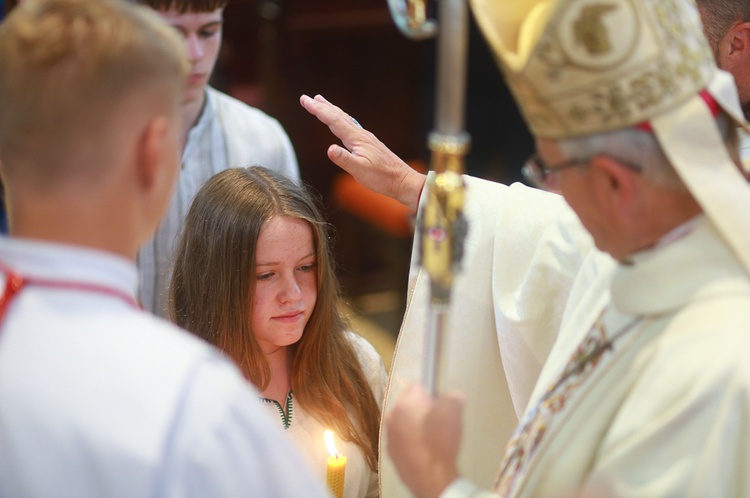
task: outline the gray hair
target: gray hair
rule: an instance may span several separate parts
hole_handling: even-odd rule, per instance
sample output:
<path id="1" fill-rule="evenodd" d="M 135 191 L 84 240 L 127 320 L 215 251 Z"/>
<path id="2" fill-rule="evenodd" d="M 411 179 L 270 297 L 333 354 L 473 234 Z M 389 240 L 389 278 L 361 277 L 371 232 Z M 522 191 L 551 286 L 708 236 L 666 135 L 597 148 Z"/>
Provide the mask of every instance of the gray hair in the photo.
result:
<path id="1" fill-rule="evenodd" d="M 643 176 L 651 183 L 674 189 L 685 189 L 684 184 L 677 174 L 662 150 L 655 135 L 651 132 L 638 129 L 632 127 L 624 129 L 562 140 L 556 143 L 566 157 L 585 161 L 599 154 L 610 156 L 618 161 L 638 167 L 642 172 Z M 739 140 L 735 124 L 726 113 L 722 112 L 716 117 L 716 123 L 725 145 L 735 161 L 739 161 L 737 149 Z"/>
<path id="2" fill-rule="evenodd" d="M 745 22 L 750 21 L 750 3 L 746 0 L 696 0 L 704 25 L 704 33 L 715 55 L 717 55 L 719 43 L 723 37 L 733 24 L 740 22 Z"/>

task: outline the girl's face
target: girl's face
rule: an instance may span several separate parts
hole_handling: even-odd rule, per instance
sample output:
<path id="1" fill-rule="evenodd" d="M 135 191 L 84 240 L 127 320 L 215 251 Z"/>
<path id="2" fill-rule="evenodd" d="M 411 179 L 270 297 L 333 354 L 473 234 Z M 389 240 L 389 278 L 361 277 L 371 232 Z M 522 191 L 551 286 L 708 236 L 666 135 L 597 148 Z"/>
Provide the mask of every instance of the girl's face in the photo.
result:
<path id="1" fill-rule="evenodd" d="M 262 228 L 257 241 L 255 287 L 252 305 L 252 325 L 256 339 L 265 353 L 272 353 L 280 348 L 296 343 L 301 337 L 314 308 L 317 297 L 317 262 L 312 229 L 309 223 L 304 220 L 287 216 L 273 216 Z"/>

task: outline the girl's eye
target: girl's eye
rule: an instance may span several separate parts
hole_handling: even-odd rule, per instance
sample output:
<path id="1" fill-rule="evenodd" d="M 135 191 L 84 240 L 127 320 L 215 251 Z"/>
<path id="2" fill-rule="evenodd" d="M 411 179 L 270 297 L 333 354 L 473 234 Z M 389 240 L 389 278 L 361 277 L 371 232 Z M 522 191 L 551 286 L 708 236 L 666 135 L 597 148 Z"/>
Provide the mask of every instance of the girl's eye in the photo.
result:
<path id="1" fill-rule="evenodd" d="M 271 272 L 267 273 L 258 274 L 256 277 L 257 280 L 266 280 L 270 279 L 273 275 L 273 273 L 269 273 Z"/>
<path id="2" fill-rule="evenodd" d="M 301 266 L 299 269 L 304 272 L 314 271 L 316 268 L 316 263 L 311 263 L 313 264 L 305 265 Z"/>

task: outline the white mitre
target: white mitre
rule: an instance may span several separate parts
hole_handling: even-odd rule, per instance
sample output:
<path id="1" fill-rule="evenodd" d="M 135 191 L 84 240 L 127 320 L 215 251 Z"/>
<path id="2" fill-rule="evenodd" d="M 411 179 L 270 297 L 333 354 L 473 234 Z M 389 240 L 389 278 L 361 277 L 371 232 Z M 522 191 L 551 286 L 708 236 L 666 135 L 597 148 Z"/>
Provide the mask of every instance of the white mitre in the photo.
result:
<path id="1" fill-rule="evenodd" d="M 733 77 L 717 68 L 711 51 L 704 37 L 698 10 L 692 0 L 469 0 L 478 23 L 491 47 L 530 129 L 538 137 L 561 139 L 615 130 L 648 123 L 674 168 L 745 267 L 750 273 L 750 188 L 723 143 L 712 112 L 699 94 L 706 91 L 738 124 L 745 125 Z"/>

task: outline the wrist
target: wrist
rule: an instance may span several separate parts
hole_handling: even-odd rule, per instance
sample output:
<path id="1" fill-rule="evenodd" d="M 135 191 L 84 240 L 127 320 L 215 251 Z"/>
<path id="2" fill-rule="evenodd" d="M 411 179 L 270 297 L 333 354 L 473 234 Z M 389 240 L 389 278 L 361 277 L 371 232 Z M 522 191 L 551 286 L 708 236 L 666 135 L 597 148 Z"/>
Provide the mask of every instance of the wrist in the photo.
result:
<path id="1" fill-rule="evenodd" d="M 402 180 L 401 191 L 398 200 L 404 205 L 413 211 L 417 211 L 419 203 L 426 181 L 427 176 L 410 169 L 410 173 Z"/>

